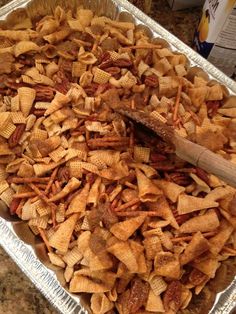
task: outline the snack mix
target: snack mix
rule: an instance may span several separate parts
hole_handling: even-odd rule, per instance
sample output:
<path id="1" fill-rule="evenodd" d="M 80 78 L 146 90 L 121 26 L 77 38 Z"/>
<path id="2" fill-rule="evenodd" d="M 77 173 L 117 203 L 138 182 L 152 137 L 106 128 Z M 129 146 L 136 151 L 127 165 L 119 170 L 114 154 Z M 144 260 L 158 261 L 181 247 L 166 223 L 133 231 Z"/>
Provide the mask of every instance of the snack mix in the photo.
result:
<path id="1" fill-rule="evenodd" d="M 64 277 L 68 290 L 73 293 L 90 293 L 90 309 L 96 314 L 163 313 L 191 313 L 191 302 L 198 295 L 213 289 L 210 283 L 224 263 L 236 256 L 236 202 L 235 189 L 226 184 L 216 177 L 179 159 L 174 153 L 174 149 L 149 131 L 118 114 L 115 109 L 119 107 L 128 107 L 149 112 L 152 117 L 172 126 L 178 134 L 208 148 L 233 162 L 236 162 L 236 110 L 234 97 L 230 97 L 226 88 L 215 81 L 209 79 L 202 69 L 191 67 L 186 57 L 182 54 L 172 51 L 163 39 L 150 39 L 144 29 L 126 21 L 115 21 L 103 16 L 95 16 L 91 10 L 79 8 L 75 14 L 57 7 L 54 14 L 46 16 L 34 23 L 27 17 L 8 29 L 0 28 L 0 199 L 9 207 L 10 213 L 27 222 L 32 232 L 43 239 L 51 263 L 64 271 Z"/>

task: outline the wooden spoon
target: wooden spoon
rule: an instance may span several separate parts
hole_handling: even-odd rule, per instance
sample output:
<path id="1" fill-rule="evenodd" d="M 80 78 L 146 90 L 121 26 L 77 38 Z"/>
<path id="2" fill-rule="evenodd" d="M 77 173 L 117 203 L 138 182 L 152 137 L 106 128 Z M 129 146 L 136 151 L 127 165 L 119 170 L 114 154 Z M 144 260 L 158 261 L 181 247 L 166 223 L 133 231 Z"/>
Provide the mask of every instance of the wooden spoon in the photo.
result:
<path id="1" fill-rule="evenodd" d="M 178 135 L 173 128 L 158 120 L 150 116 L 148 113 L 128 108 L 116 108 L 115 111 L 131 119 L 136 122 L 141 124 L 152 130 L 166 142 L 170 144 L 174 145 L 176 155 L 182 159 L 210 173 L 215 175 L 222 180 L 232 186 L 236 188 L 236 165 L 225 159 L 219 155 L 214 153 L 205 147 L 194 143 Z"/>

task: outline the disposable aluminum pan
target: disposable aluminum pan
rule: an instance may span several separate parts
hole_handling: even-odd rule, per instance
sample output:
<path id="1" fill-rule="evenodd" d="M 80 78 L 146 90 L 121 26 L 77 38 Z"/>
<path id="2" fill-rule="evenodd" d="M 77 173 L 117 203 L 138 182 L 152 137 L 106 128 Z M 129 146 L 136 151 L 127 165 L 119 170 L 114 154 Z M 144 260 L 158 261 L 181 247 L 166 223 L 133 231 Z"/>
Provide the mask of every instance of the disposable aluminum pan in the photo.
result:
<path id="1" fill-rule="evenodd" d="M 87 314 L 90 312 L 86 296 L 79 297 L 68 292 L 63 286 L 63 276 L 57 268 L 53 268 L 49 266 L 43 246 L 33 235 L 25 222 L 14 220 L 8 213 L 8 209 L 0 201 L 0 244 L 18 265 L 22 270 L 59 312 L 63 314 Z M 233 95 L 236 95 L 236 83 L 178 39 L 135 7 L 125 0 L 49 0 L 15 0 L 0 9 L 0 19 L 11 23 L 17 15 L 14 14 L 14 10 L 21 10 L 23 15 L 26 11 L 32 19 L 40 15 L 51 13 L 57 5 L 68 8 L 73 9 L 82 4 L 86 8 L 93 10 L 96 14 L 108 16 L 113 19 L 119 19 L 133 21 L 141 27 L 145 27 L 152 37 L 163 39 L 169 43 L 173 50 L 178 51 L 186 55 L 189 59 L 191 66 L 197 66 L 201 68 L 208 74 L 211 79 L 216 79 L 228 88 L 229 92 Z M 234 280 L 221 292 L 216 295 L 209 311 L 210 314 L 230 314 L 236 307 L 236 278 L 234 275 L 230 278 Z"/>

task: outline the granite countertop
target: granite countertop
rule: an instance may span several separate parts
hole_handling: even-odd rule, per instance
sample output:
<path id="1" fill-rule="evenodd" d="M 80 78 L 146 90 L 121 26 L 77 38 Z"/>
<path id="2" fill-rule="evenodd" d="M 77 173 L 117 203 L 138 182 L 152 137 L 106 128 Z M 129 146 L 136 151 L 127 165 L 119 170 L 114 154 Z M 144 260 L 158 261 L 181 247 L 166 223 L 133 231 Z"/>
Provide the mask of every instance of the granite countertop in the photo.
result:
<path id="1" fill-rule="evenodd" d="M 55 314 L 57 313 L 48 302 L 16 265 L 4 251 L 0 246 L 0 313 L 9 314 Z M 182 11 L 172 12 L 165 0 L 153 0 L 150 16 L 157 21 L 163 26 L 186 43 L 191 45 L 194 31 L 201 13 L 201 9 L 197 8 Z M 0 7 L 9 2 L 9 0 L 0 0 Z M 141 2 L 133 0 L 132 2 Z"/>

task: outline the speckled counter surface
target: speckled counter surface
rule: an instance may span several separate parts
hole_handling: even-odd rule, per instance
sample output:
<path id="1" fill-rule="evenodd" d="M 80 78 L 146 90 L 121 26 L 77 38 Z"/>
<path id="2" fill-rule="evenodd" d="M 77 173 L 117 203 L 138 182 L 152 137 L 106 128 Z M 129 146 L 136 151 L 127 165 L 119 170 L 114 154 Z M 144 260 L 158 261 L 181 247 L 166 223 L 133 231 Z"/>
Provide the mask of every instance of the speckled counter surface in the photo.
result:
<path id="1" fill-rule="evenodd" d="M 55 314 L 57 313 L 41 294 L 8 256 L 0 247 L 0 314 Z M 194 9 L 175 12 L 172 12 L 165 0 L 154 0 L 152 6 L 150 16 L 186 43 L 191 45 L 194 30 L 198 22 L 201 10 L 196 8 Z M 9 0 L 0 0 L 0 7 L 9 2 Z M 134 3 L 138 1 L 130 1 Z"/>

